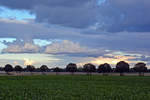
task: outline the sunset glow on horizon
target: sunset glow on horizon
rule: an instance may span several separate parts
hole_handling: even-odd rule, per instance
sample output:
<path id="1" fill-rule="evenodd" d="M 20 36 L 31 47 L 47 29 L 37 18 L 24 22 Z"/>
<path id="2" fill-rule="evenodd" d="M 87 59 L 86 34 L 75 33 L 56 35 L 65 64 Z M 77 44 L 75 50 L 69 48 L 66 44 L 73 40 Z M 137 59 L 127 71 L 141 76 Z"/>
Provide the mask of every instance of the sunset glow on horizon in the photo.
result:
<path id="1" fill-rule="evenodd" d="M 24 65 L 27 65 L 25 66 L 29 65 L 33 65 L 35 62 L 35 61 L 25 58 L 24 59 Z"/>
<path id="2" fill-rule="evenodd" d="M 81 67 L 85 64 L 87 63 L 91 63 L 97 65 L 97 66 L 101 64 L 107 63 L 114 66 L 119 62 L 122 61 L 124 61 L 130 64 L 136 64 L 138 62 L 143 62 L 141 61 L 133 60 L 138 58 L 140 57 L 128 56 L 115 56 L 111 57 L 113 56 L 109 57 L 103 57 L 101 56 L 96 58 L 90 57 L 90 60 L 86 62 L 82 62 L 77 64 L 80 68 Z M 145 63 L 147 63 L 146 61 Z"/>
<path id="3" fill-rule="evenodd" d="M 124 61 L 128 63 L 132 63 L 136 61 L 129 61 L 131 60 L 136 58 L 137 57 L 133 57 L 129 56 L 130 57 L 126 56 L 115 56 L 112 58 L 108 58 L 100 57 L 96 58 L 92 61 L 90 62 L 96 64 L 98 64 L 96 65 L 107 63 L 115 65 L 116 64 L 121 61 Z"/>

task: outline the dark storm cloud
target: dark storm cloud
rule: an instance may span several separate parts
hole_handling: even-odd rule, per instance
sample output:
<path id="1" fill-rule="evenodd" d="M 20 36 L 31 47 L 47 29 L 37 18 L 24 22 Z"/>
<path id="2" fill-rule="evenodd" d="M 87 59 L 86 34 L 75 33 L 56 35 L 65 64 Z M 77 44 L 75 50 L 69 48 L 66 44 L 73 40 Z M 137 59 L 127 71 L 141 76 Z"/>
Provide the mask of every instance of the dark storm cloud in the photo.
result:
<path id="1" fill-rule="evenodd" d="M 96 11 L 93 9 L 92 9 L 87 6 L 88 7 L 76 7 L 78 8 L 70 7 L 72 8 L 64 7 L 54 7 L 54 8 L 42 6 L 40 8 L 38 7 L 35 8 L 35 11 L 37 15 L 37 21 L 42 22 L 48 22 L 52 24 L 55 24 L 63 26 L 73 27 L 78 28 L 83 28 L 91 26 L 89 25 L 94 25 L 96 21 L 95 16 L 96 18 Z"/>
<path id="2" fill-rule="evenodd" d="M 36 14 L 36 20 L 39 22 L 46 22 L 52 24 L 60 25 L 63 26 L 79 28 L 85 28 L 96 25 L 97 23 L 97 29 L 98 27 L 101 31 L 116 32 L 124 31 L 135 32 L 149 32 L 150 30 L 150 11 L 149 13 L 150 5 L 150 1 L 148 0 L 106 0 L 98 7 L 97 0 L 7 0 L 1 0 L 0 3 L 1 6 L 5 6 L 14 9 L 22 10 L 27 10 L 31 12 Z"/>
<path id="3" fill-rule="evenodd" d="M 77 6 L 81 6 L 88 3 L 89 2 L 93 1 L 91 0 L 71 0 L 73 1 L 67 0 L 60 0 L 62 1 L 58 0 L 13 0 L 5 1 L 7 0 L 2 0 L 1 2 L 0 0 L 0 5 L 9 7 L 15 9 L 32 9 L 37 6 L 41 5 L 50 6 L 65 6 L 70 7 Z"/>
<path id="4" fill-rule="evenodd" d="M 98 0 L 23 0 L 9 0 L 9 2 L 7 1 L 0 1 L 0 5 L 15 9 L 19 9 L 19 10 L 23 9 L 24 10 L 28 10 L 31 12 L 36 14 L 36 20 L 39 22 L 46 22 L 51 24 L 55 24 L 63 26 L 79 28 L 85 28 L 95 24 L 96 22 L 96 9 L 97 11 L 96 2 Z"/>
<path id="5" fill-rule="evenodd" d="M 150 6 L 150 0 L 106 0 L 106 2 L 101 5 L 99 11 L 100 9 L 99 13 L 101 13 L 101 17 L 100 21 L 101 27 L 102 25 L 101 29 L 106 31 L 113 32 L 127 31 L 132 32 L 149 32 L 150 30 L 150 10 L 149 12 Z"/>
<path id="6" fill-rule="evenodd" d="M 16 38 L 27 40 L 36 39 L 36 38 L 39 39 L 63 39 L 72 38 L 70 37 L 74 38 L 78 38 L 80 35 L 80 33 L 76 30 L 70 28 L 56 27 L 48 27 L 44 24 L 36 23 L 34 20 L 29 22 L 30 21 L 22 21 L 7 19 L 0 18 L 0 37 L 3 38 L 11 37 Z"/>

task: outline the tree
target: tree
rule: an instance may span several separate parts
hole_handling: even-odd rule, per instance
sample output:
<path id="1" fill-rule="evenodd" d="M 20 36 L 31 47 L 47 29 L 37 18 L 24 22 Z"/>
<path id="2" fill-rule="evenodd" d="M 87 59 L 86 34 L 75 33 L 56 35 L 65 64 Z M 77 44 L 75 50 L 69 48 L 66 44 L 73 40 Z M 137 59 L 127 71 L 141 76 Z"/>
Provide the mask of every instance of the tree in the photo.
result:
<path id="1" fill-rule="evenodd" d="M 130 71 L 129 70 L 129 64 L 124 61 L 121 61 L 117 63 L 116 68 L 116 72 L 119 72 L 121 77 L 122 76 L 125 75 L 122 73 Z"/>
<path id="2" fill-rule="evenodd" d="M 14 69 L 16 72 L 16 73 L 20 73 L 24 70 L 23 69 L 20 65 L 16 65 Z"/>
<path id="3" fill-rule="evenodd" d="M 87 64 L 86 63 L 83 67 L 83 69 L 86 73 L 87 71 L 87 75 L 91 75 L 91 73 L 96 71 L 96 69 L 95 65 L 94 65 L 90 63 Z"/>
<path id="4" fill-rule="evenodd" d="M 26 70 L 29 71 L 32 75 L 32 73 L 35 69 L 36 68 L 32 65 L 27 65 Z"/>
<path id="5" fill-rule="evenodd" d="M 66 67 L 66 71 L 69 72 L 73 73 L 71 74 L 73 75 L 75 71 L 76 73 L 77 69 L 77 65 L 73 63 L 69 63 Z"/>
<path id="6" fill-rule="evenodd" d="M 6 64 L 4 68 L 4 70 L 9 76 L 10 74 L 11 73 L 8 73 L 13 71 L 13 66 L 9 64 Z"/>
<path id="7" fill-rule="evenodd" d="M 0 71 L 4 71 L 4 68 L 2 67 L 0 67 Z"/>
<path id="8" fill-rule="evenodd" d="M 79 72 L 83 72 L 83 68 L 82 67 L 78 67 L 77 71 Z"/>
<path id="9" fill-rule="evenodd" d="M 142 62 L 140 62 L 136 64 L 135 65 L 133 69 L 140 74 L 138 75 L 140 76 L 144 76 L 144 72 L 148 71 L 147 70 L 146 64 Z"/>
<path id="10" fill-rule="evenodd" d="M 98 70 L 99 73 L 102 72 L 104 76 L 105 75 L 109 75 L 105 73 L 113 72 L 112 71 L 112 70 L 111 66 L 107 63 L 99 65 Z"/>
<path id="11" fill-rule="evenodd" d="M 42 74 L 45 74 L 44 71 L 45 73 L 48 69 L 49 68 L 45 65 L 42 65 L 40 68 L 40 72 L 41 70 Z"/>
<path id="12" fill-rule="evenodd" d="M 58 67 L 57 67 L 53 69 L 53 72 L 57 72 L 56 73 L 57 76 L 59 71 L 60 73 L 61 69 Z"/>

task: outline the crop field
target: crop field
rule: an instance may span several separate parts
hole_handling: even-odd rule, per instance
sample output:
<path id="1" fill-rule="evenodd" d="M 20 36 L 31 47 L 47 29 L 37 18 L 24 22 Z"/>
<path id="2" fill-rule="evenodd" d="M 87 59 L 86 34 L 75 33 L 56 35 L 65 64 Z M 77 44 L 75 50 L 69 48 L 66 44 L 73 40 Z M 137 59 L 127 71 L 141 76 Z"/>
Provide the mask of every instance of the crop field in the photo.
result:
<path id="1" fill-rule="evenodd" d="M 104 76 L 94 75 L 90 76 L 84 75 L 37 75 L 35 76 L 1 76 L 0 79 L 0 100 L 150 100 L 150 77 L 148 76 L 143 77 L 135 76 Z"/>

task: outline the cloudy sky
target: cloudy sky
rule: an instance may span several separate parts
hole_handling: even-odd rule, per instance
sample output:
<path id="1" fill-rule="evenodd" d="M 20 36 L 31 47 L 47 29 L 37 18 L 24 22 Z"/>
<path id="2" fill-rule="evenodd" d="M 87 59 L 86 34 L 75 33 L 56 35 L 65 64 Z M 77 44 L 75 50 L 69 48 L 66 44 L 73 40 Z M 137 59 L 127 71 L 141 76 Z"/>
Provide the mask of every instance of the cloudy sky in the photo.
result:
<path id="1" fill-rule="evenodd" d="M 8 63 L 15 65 L 19 64 L 23 66 L 30 64 L 32 64 L 38 67 L 44 64 L 48 65 L 50 67 L 57 67 L 55 66 L 63 67 L 70 62 L 77 63 L 79 67 L 88 62 L 97 65 L 107 62 L 113 66 L 118 62 L 123 60 L 128 62 L 132 67 L 135 63 L 139 62 L 143 62 L 147 63 L 148 68 L 150 64 L 150 11 L 150 0 L 1 0 L 0 3 L 0 66 L 3 66 Z"/>

